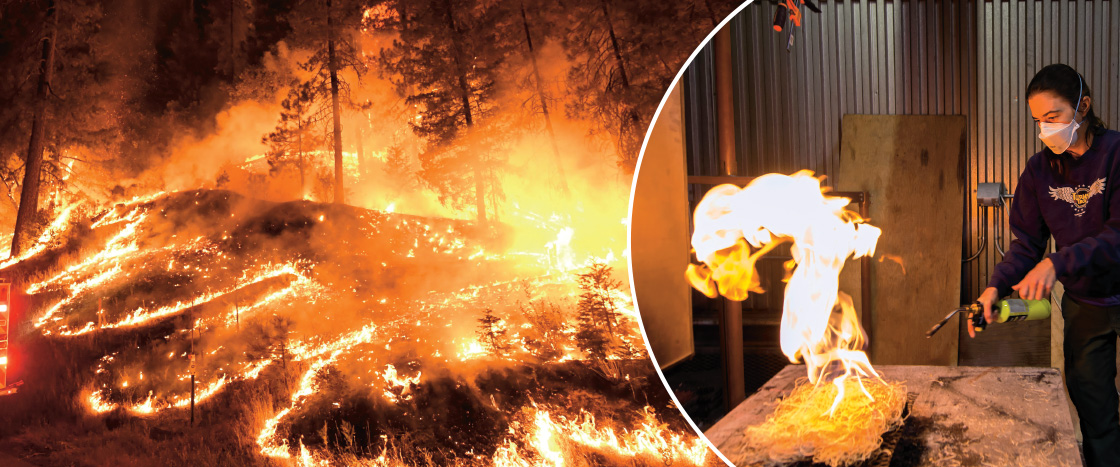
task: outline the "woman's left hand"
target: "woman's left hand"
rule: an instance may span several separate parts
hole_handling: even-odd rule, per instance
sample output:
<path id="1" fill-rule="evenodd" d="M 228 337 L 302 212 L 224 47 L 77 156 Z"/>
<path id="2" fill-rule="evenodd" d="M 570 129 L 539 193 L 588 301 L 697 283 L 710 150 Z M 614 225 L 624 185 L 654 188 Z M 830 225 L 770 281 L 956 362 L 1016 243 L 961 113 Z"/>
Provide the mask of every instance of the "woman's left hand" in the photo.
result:
<path id="1" fill-rule="evenodd" d="M 1048 299 L 1052 288 L 1056 280 L 1056 274 L 1053 264 L 1049 258 L 1045 258 L 1034 268 L 1028 273 L 1020 283 L 1012 287 L 1012 289 L 1018 291 L 1021 298 L 1029 300 L 1035 300 Z"/>

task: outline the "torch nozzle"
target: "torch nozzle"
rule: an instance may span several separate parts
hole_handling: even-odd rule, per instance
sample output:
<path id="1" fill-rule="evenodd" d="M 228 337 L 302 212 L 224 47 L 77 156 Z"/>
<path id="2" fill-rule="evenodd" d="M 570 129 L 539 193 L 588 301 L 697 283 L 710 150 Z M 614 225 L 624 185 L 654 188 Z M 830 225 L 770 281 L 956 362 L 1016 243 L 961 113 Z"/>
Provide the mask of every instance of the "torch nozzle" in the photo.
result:
<path id="1" fill-rule="evenodd" d="M 926 333 L 926 337 L 930 338 L 938 331 L 954 316 L 958 313 L 967 309 L 963 307 L 954 310 L 944 317 L 940 322 L 935 325 Z"/>

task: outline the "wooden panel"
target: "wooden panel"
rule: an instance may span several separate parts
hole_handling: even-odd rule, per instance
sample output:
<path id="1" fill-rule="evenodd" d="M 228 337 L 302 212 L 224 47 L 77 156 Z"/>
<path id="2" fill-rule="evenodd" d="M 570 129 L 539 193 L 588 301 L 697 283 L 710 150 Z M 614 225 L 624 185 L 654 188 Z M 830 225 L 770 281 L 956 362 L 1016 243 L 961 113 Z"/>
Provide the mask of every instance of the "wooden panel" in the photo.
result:
<path id="1" fill-rule="evenodd" d="M 693 354 L 692 318 L 689 286 L 684 274 L 689 261 L 689 214 L 686 183 L 680 86 L 676 86 L 671 94 L 655 123 L 637 172 L 630 223 L 630 251 L 632 262 L 633 289 L 646 336 L 658 364 L 664 368 Z"/>
<path id="2" fill-rule="evenodd" d="M 877 366 L 886 381 L 903 381 L 909 393 L 916 396 L 909 418 L 904 423 L 891 465 L 924 466 L 956 465 L 1042 467 L 1081 466 L 1080 456 L 1060 374 L 1056 369 L 1027 368 L 906 366 Z M 806 376 L 805 366 L 792 365 L 785 368 L 758 391 L 705 432 L 705 436 L 730 460 L 738 466 L 744 448 L 741 434 L 745 427 L 761 423 L 772 412 L 777 400 L 793 390 L 795 380 Z"/>
<path id="3" fill-rule="evenodd" d="M 870 222 L 883 230 L 871 270 L 871 358 L 875 364 L 924 364 L 953 365 L 957 360 L 958 328 L 948 325 L 930 340 L 924 333 L 948 312 L 959 306 L 962 234 L 959 227 L 964 219 L 960 208 L 964 195 L 964 168 L 967 164 L 966 121 L 963 116 L 919 116 L 845 115 L 842 122 L 841 156 L 835 182 L 839 191 L 866 191 L 870 197 Z M 844 290 L 854 290 L 850 274 L 845 276 Z"/>

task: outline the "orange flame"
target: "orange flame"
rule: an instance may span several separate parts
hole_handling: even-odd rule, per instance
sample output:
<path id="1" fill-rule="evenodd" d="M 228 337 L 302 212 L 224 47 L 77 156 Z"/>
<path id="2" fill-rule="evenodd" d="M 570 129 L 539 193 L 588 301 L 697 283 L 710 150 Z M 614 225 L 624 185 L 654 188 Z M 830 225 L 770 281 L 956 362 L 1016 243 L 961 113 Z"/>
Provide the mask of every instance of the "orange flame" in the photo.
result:
<path id="1" fill-rule="evenodd" d="M 810 380 L 815 384 L 830 376 L 840 391 L 830 411 L 834 411 L 844 396 L 843 380 L 849 376 L 877 376 L 863 350 L 866 339 L 849 297 L 839 291 L 839 275 L 846 259 L 873 255 L 881 230 L 862 221 L 857 214 L 847 209 L 850 199 L 823 195 L 819 180 L 810 171 L 801 171 L 791 176 L 770 174 L 759 177 L 743 188 L 732 185 L 720 185 L 708 192 L 695 209 L 692 244 L 703 265 L 690 265 L 687 275 L 694 287 L 714 298 L 718 293 L 735 300 L 744 300 L 750 292 L 763 292 L 754 264 L 761 256 L 783 242 L 792 242 L 790 269 L 784 299 L 780 338 L 781 348 L 793 363 L 805 360 Z"/>

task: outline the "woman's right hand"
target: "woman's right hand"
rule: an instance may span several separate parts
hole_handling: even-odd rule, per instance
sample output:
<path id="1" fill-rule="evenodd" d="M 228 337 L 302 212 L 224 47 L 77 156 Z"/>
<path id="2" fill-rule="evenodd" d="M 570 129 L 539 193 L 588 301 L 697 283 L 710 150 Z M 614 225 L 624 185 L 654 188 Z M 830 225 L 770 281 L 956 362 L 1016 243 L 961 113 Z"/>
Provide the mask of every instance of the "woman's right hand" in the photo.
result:
<path id="1" fill-rule="evenodd" d="M 988 323 L 993 323 L 992 305 L 999 300 L 998 290 L 993 287 L 989 287 L 975 300 L 980 303 L 983 309 L 984 317 Z M 971 338 L 975 338 L 975 331 L 970 322 L 967 326 L 968 331 Z"/>

